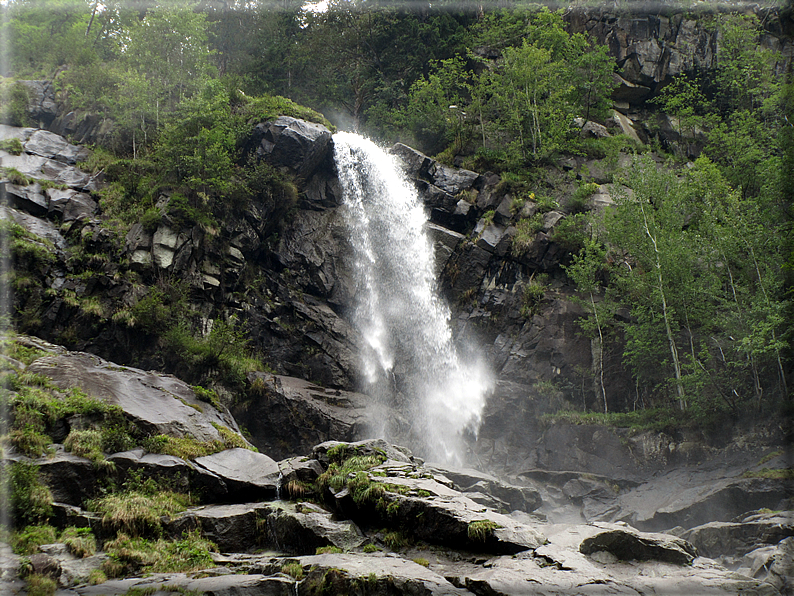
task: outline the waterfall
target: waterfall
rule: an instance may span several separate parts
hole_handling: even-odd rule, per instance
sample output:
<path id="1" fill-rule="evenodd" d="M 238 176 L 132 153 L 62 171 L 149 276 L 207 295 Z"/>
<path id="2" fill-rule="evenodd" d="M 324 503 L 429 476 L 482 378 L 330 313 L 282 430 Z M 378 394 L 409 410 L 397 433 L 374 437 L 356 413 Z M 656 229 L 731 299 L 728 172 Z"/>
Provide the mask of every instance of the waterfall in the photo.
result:
<path id="1" fill-rule="evenodd" d="M 382 423 L 371 431 L 387 438 L 404 438 L 425 457 L 450 463 L 463 463 L 463 435 L 466 431 L 476 433 L 490 383 L 484 367 L 478 361 L 464 362 L 453 341 L 449 309 L 437 292 L 432 244 L 426 229 L 427 215 L 413 185 L 407 181 L 396 159 L 369 140 L 352 133 L 341 132 L 334 135 L 335 160 L 344 196 L 342 208 L 353 248 L 356 291 L 354 322 L 363 337 L 361 360 L 364 391 L 373 397 Z M 400 421 L 388 415 L 396 410 L 402 415 Z"/>

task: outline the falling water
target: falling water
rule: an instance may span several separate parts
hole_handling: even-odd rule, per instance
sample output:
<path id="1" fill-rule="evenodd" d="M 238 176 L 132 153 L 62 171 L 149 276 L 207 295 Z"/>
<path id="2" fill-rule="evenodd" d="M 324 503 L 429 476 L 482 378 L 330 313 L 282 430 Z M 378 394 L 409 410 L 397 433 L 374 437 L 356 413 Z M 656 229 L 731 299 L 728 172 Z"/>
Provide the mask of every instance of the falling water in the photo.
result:
<path id="1" fill-rule="evenodd" d="M 363 337 L 362 368 L 366 392 L 372 395 L 380 408 L 380 427 L 371 430 L 390 438 L 406 438 L 425 456 L 438 461 L 461 463 L 463 452 L 462 435 L 467 432 L 476 433 L 490 381 L 480 362 L 463 362 L 452 338 L 449 309 L 438 295 L 434 273 L 432 244 L 426 230 L 427 217 L 416 191 L 403 174 L 395 158 L 370 141 L 352 133 L 341 132 L 334 135 L 335 159 L 344 195 L 343 207 L 353 249 L 357 291 L 354 320 Z M 388 413 L 399 411 L 406 421 L 403 426 Z"/>

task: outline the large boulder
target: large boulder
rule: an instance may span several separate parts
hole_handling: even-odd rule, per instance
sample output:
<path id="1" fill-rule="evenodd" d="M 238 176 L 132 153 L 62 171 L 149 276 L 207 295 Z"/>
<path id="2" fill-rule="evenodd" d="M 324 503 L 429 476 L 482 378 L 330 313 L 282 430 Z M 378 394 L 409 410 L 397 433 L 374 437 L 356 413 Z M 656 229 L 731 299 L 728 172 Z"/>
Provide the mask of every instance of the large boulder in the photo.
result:
<path id="1" fill-rule="evenodd" d="M 198 468 L 202 468 L 220 477 L 228 488 L 230 498 L 240 502 L 275 498 L 278 492 L 280 471 L 278 463 L 266 455 L 242 448 L 235 448 L 226 450 L 213 454 L 195 459 L 193 463 Z"/>
<path id="2" fill-rule="evenodd" d="M 794 535 L 794 513 L 790 511 L 778 512 L 755 512 L 736 521 L 726 522 L 711 522 L 690 529 L 683 533 L 682 537 L 694 545 L 701 555 L 714 558 L 721 555 L 743 555 L 762 545 L 777 544 L 780 540 Z"/>
<path id="3" fill-rule="evenodd" d="M 236 424 L 228 413 L 219 411 L 208 403 L 200 401 L 189 385 L 172 376 L 159 374 L 129 367 L 120 367 L 92 354 L 77 352 L 71 352 L 66 354 L 46 356 L 35 361 L 27 368 L 31 372 L 41 374 L 52 379 L 55 385 L 63 389 L 75 387 L 81 389 L 90 395 L 121 407 L 125 412 L 142 430 L 155 434 L 164 434 L 180 437 L 191 437 L 200 441 L 221 440 L 220 432 L 213 424 L 223 426 L 239 432 Z"/>
<path id="4" fill-rule="evenodd" d="M 362 394 L 341 390 L 324 388 L 305 380 L 284 376 L 265 373 L 251 373 L 251 380 L 259 392 L 258 396 L 247 403 L 233 406 L 234 416 L 245 420 L 252 442 L 262 451 L 279 458 L 294 456 L 310 452 L 313 446 L 330 439 L 355 440 L 373 423 L 373 413 L 369 407 L 370 398 Z"/>
<path id="5" fill-rule="evenodd" d="M 307 179 L 325 159 L 330 148 L 331 132 L 323 125 L 287 116 L 281 116 L 274 120 L 257 124 L 252 134 L 251 144 L 256 147 L 256 155 L 272 165 L 286 167 L 301 178 Z"/>
<path id="6" fill-rule="evenodd" d="M 81 161 L 85 161 L 89 155 L 89 151 L 85 147 L 73 145 L 69 143 L 61 136 L 45 130 L 36 130 L 24 144 L 24 148 L 26 152 L 70 164 L 74 164 Z"/>
<path id="7" fill-rule="evenodd" d="M 666 534 L 641 533 L 627 526 L 619 526 L 615 524 L 594 524 L 597 528 L 602 528 L 602 531 L 583 540 L 580 546 L 580 552 L 586 555 L 591 555 L 598 552 L 607 552 L 613 555 L 620 561 L 637 560 L 641 561 L 654 560 L 678 564 L 690 564 L 697 555 L 697 551 L 691 544 L 680 538 Z"/>

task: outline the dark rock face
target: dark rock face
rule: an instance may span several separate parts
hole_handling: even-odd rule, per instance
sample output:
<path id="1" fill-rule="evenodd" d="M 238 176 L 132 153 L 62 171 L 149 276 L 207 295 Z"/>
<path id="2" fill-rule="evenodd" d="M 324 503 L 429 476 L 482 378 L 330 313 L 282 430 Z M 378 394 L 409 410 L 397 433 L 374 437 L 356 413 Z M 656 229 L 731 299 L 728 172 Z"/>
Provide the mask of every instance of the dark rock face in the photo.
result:
<path id="1" fill-rule="evenodd" d="M 273 165 L 286 167 L 293 171 L 302 179 L 307 179 L 326 158 L 332 133 L 322 125 L 286 116 L 281 116 L 273 121 L 257 124 L 251 138 L 251 145 L 256 147 L 256 155 Z"/>
<path id="2" fill-rule="evenodd" d="M 255 379 L 260 392 L 256 400 L 235 406 L 233 412 L 235 416 L 247 420 L 247 428 L 251 435 L 253 443 L 261 450 L 280 458 L 309 451 L 314 444 L 333 438 L 353 440 L 369 425 L 368 397 L 357 393 L 323 388 L 301 379 L 261 373 L 255 373 Z"/>
<path id="3" fill-rule="evenodd" d="M 728 522 L 712 522 L 686 530 L 681 536 L 696 547 L 700 555 L 710 557 L 728 554 L 741 556 L 746 554 L 761 544 L 776 544 L 784 539 L 794 535 L 794 521 L 788 511 L 777 513 L 759 513 L 743 516 L 740 520 Z"/>
<path id="4" fill-rule="evenodd" d="M 620 560 L 655 560 L 677 564 L 690 564 L 698 554 L 692 545 L 681 539 L 664 534 L 640 534 L 628 528 L 619 528 L 615 527 L 585 539 L 580 546 L 580 551 L 587 556 L 600 551 L 609 552 Z"/>

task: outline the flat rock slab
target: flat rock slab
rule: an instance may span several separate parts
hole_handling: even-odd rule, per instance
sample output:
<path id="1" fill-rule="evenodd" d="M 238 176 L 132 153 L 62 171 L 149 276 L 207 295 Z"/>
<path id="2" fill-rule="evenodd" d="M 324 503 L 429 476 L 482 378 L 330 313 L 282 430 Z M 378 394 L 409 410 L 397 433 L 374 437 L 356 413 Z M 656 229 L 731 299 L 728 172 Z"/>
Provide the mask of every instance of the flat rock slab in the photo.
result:
<path id="1" fill-rule="evenodd" d="M 46 219 L 41 219 L 23 211 L 4 206 L 0 206 L 0 220 L 5 220 L 9 219 L 23 228 L 32 235 L 36 236 L 42 240 L 40 246 L 46 250 L 51 250 L 53 246 L 56 252 L 65 250 L 67 246 L 66 240 L 55 225 Z"/>
<path id="2" fill-rule="evenodd" d="M 399 558 L 381 555 L 372 555 L 368 556 L 341 554 L 327 554 L 297 558 L 308 574 L 304 582 L 309 585 L 326 586 L 329 591 L 303 592 L 302 587 L 298 594 L 353 594 L 353 587 L 370 584 L 373 588 L 362 592 L 368 594 L 420 594 L 429 596 L 458 595 L 472 594 L 469 591 L 455 587 L 443 577 L 419 564 Z"/>
<path id="3" fill-rule="evenodd" d="M 356 549 L 362 546 L 366 540 L 359 528 L 352 521 L 335 519 L 331 513 L 313 504 L 278 501 L 267 504 L 264 514 L 264 522 L 266 527 L 263 533 L 263 546 L 290 553 L 307 555 L 315 553 L 318 547 L 334 546 L 346 551 Z"/>
<path id="4" fill-rule="evenodd" d="M 231 417 L 223 414 L 206 402 L 199 401 L 190 386 L 174 377 L 116 365 L 94 355 L 80 352 L 70 352 L 66 354 L 40 358 L 28 367 L 31 372 L 42 374 L 52 379 L 57 386 L 63 389 L 78 387 L 90 395 L 121 407 L 143 430 L 151 433 L 194 438 L 200 441 L 221 440 L 221 435 L 212 423 L 238 430 Z"/>
<path id="5" fill-rule="evenodd" d="M 211 505 L 192 509 L 169 521 L 166 525 L 166 532 L 174 538 L 181 536 L 183 532 L 196 529 L 200 529 L 202 536 L 216 543 L 219 549 L 224 552 L 245 552 L 256 548 L 260 543 L 257 521 L 265 517 L 267 511 L 264 503 L 249 503 L 245 504 Z"/>
<path id="6" fill-rule="evenodd" d="M 70 164 L 74 164 L 79 161 L 83 161 L 87 159 L 89 155 L 88 149 L 68 143 L 64 137 L 45 130 L 36 130 L 27 140 L 24 144 L 24 150 L 29 153 L 52 159 Z"/>
<path id="7" fill-rule="evenodd" d="M 191 462 L 171 455 L 146 453 L 141 449 L 135 449 L 130 451 L 115 453 L 106 458 L 111 461 L 119 468 L 126 471 L 133 469 L 144 473 L 147 477 L 151 477 L 161 480 L 166 480 L 176 488 L 188 492 L 192 491 L 198 494 L 203 502 L 223 502 L 233 498 L 225 481 L 218 475 L 203 467 L 195 465 Z"/>
<path id="8" fill-rule="evenodd" d="M 0 152 L 0 166 L 15 169 L 28 176 L 38 179 L 48 180 L 59 184 L 63 184 L 76 189 L 85 189 L 91 186 L 92 179 L 90 175 L 70 165 L 41 156 L 24 153 L 16 156 Z"/>
<path id="9" fill-rule="evenodd" d="M 517 510 L 530 513 L 540 507 L 542 502 L 539 492 L 533 488 L 512 485 L 504 482 L 493 476 L 486 473 L 471 469 L 459 469 L 442 466 L 426 466 L 433 472 L 439 472 L 454 482 L 457 489 L 466 492 L 483 493 L 503 501 L 512 510 Z"/>
<path id="10" fill-rule="evenodd" d="M 771 596 L 780 594 L 772 585 L 730 572 L 707 559 L 697 559 L 693 565 L 685 566 L 652 561 L 642 562 L 602 563 L 593 562 L 589 568 L 572 570 L 550 565 L 540 559 L 532 559 L 527 554 L 513 557 L 503 557 L 490 561 L 487 566 L 456 578 L 453 583 L 467 588 L 475 594 L 486 594 L 490 596 L 520 596 L 623 595 L 652 594 L 658 596 L 698 596 L 738 594 L 752 594 L 756 596 Z M 454 577 L 455 569 L 451 568 L 445 575 Z"/>
<path id="11" fill-rule="evenodd" d="M 79 595 L 113 596 L 126 594 L 133 588 L 147 594 L 165 594 L 177 592 L 186 592 L 204 594 L 208 596 L 295 596 L 295 581 L 284 576 L 270 577 L 262 575 L 240 575 L 232 574 L 215 577 L 193 578 L 185 574 L 155 574 L 145 578 L 134 578 L 119 580 L 111 580 L 96 586 L 79 586 L 73 589 Z"/>
<path id="12" fill-rule="evenodd" d="M 611 516 L 611 520 L 622 520 L 642 530 L 657 531 L 679 526 L 689 528 L 716 521 L 728 522 L 747 512 L 764 508 L 778 510 L 781 502 L 790 496 L 791 487 L 789 479 L 743 478 L 742 474 L 747 468 L 738 467 L 713 467 L 713 469 L 679 468 L 654 478 L 619 496 L 617 500 L 617 511 Z"/>
<path id="13" fill-rule="evenodd" d="M 244 448 L 236 448 L 226 450 L 207 456 L 194 459 L 194 465 L 198 468 L 202 468 L 216 475 L 224 480 L 231 496 L 238 502 L 248 500 L 276 498 L 279 487 L 279 478 L 280 470 L 277 462 L 265 455 Z"/>

